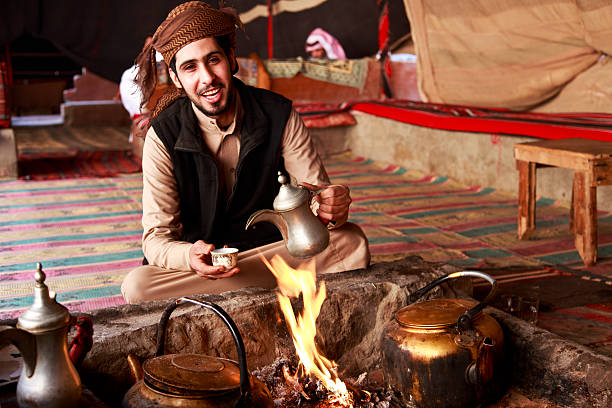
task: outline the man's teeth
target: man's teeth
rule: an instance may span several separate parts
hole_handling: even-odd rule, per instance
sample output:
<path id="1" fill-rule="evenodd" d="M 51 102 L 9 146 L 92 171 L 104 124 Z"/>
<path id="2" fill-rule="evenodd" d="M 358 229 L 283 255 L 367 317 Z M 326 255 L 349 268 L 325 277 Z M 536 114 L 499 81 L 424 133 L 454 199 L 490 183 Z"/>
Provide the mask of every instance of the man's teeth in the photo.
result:
<path id="1" fill-rule="evenodd" d="M 204 96 L 210 96 L 214 95 L 219 92 L 219 89 L 212 89 L 214 90 L 207 91 L 201 94 Z"/>

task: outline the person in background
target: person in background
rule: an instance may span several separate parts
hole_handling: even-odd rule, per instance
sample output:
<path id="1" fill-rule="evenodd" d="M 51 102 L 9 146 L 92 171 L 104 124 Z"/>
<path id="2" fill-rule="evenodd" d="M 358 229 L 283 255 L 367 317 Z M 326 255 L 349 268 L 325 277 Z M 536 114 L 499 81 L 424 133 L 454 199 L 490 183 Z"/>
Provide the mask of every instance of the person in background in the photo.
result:
<path id="1" fill-rule="evenodd" d="M 128 113 L 132 121 L 129 138 L 129 142 L 132 143 L 135 137 L 144 138 L 148 129 L 150 118 L 150 113 L 147 106 L 142 106 L 142 95 L 136 81 L 139 68 L 135 64 L 123 72 L 119 85 L 119 91 L 122 104 Z M 156 60 L 159 84 L 164 84 L 168 82 L 167 70 L 161 54 L 156 52 Z M 145 46 L 151 41 L 151 37 L 146 37 Z"/>
<path id="2" fill-rule="evenodd" d="M 249 286 L 273 288 L 277 282 L 260 258 L 260 254 L 269 259 L 277 253 L 294 269 L 304 261 L 290 257 L 277 227 L 265 222 L 245 231 L 246 220 L 257 210 L 273 208 L 273 202 L 280 189 L 277 173 L 289 174 L 294 181 L 319 192 L 315 197 L 318 204 L 317 216 L 330 230 L 330 245 L 313 258 L 317 273 L 329 273 L 368 267 L 370 258 L 368 244 L 364 233 L 357 225 L 347 222 L 351 200 L 348 186 L 331 184 L 306 127 L 288 99 L 272 92 L 246 85 L 233 76 L 238 69 L 235 51 L 236 27 L 241 23 L 233 9 L 216 9 L 201 1 L 190 1 L 177 6 L 157 29 L 150 43 L 138 58 L 138 82 L 145 104 L 153 93 L 157 82 L 155 52 L 160 52 L 168 66 L 172 85 L 158 100 L 152 114 L 151 126 L 146 135 L 143 152 L 142 243 L 145 261 L 125 277 L 121 289 L 124 299 L 129 303 L 206 293 L 217 293 Z M 211 250 L 226 245 L 240 249 L 237 266 L 229 269 L 211 264 Z"/>
<path id="3" fill-rule="evenodd" d="M 316 28 L 308 35 L 306 42 L 306 51 L 310 58 L 345 60 L 346 58 L 344 50 L 337 39 L 321 28 Z"/>

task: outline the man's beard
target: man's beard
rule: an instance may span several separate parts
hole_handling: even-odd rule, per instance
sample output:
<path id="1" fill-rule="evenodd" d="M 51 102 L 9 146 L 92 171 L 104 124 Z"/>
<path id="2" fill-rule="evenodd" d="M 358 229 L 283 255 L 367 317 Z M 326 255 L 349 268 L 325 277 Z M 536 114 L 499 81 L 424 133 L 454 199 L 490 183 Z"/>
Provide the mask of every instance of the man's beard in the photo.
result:
<path id="1" fill-rule="evenodd" d="M 235 89 L 231 86 L 226 87 L 227 95 L 225 106 L 221 106 L 223 99 L 211 105 L 216 109 L 214 111 L 208 110 L 203 106 L 198 98 L 192 98 L 189 94 L 188 96 L 193 104 L 200 112 L 209 117 L 213 117 L 218 116 L 222 114 L 228 110 L 233 105 Z"/>

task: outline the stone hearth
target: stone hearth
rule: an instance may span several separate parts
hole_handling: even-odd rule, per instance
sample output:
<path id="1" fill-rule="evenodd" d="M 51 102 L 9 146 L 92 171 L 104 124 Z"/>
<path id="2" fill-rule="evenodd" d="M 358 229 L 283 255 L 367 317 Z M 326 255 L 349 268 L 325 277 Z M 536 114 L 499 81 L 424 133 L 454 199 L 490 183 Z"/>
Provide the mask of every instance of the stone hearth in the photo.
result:
<path id="1" fill-rule="evenodd" d="M 428 263 L 417 257 L 409 257 L 399 261 L 376 264 L 366 270 L 357 270 L 325 276 L 327 296 L 318 319 L 321 349 L 327 357 L 338 362 L 343 377 L 351 377 L 380 367 L 380 342 L 385 325 L 393 318 L 394 312 L 407 304 L 410 293 L 439 277 L 458 269 L 449 265 Z M 612 401 L 612 360 L 490 307 L 484 310 L 495 317 L 503 327 L 507 348 L 507 362 L 508 386 L 534 398 L 543 398 L 560 406 L 575 407 L 608 407 Z M 91 315 L 95 324 L 94 345 L 80 370 L 84 384 L 111 406 L 118 406 L 123 395 L 132 384 L 126 356 L 131 353 L 143 360 L 154 356 L 156 345 L 156 329 L 163 310 L 171 302 L 161 301 L 99 310 Z M 272 364 L 277 358 L 294 356 L 294 347 L 278 307 L 275 291 L 248 288 L 243 290 L 199 297 L 221 306 L 235 321 L 243 337 L 250 371 Z M 212 312 L 191 304 L 184 304 L 175 310 L 169 322 L 166 348 L 168 353 L 201 353 L 237 359 L 233 341 L 224 323 Z M 464 277 L 431 292 L 430 297 L 455 297 L 471 293 L 471 282 Z"/>

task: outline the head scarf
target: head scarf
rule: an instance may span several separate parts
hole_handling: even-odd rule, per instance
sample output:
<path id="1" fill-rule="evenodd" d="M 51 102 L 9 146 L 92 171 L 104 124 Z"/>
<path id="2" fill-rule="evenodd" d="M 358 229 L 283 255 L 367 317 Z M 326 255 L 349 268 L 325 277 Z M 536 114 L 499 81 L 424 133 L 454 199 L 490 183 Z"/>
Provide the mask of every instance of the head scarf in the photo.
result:
<path id="1" fill-rule="evenodd" d="M 231 49 L 235 49 L 235 34 L 237 25 L 242 26 L 235 10 L 230 8 L 216 9 L 201 1 L 191 1 L 179 5 L 172 10 L 156 30 L 151 40 L 137 58 L 136 64 L 139 68 L 137 82 L 142 94 L 142 107 L 148 102 L 155 89 L 157 81 L 157 72 L 155 60 L 156 51 L 162 54 L 164 61 L 169 67 L 177 52 L 182 48 L 190 43 L 206 37 L 229 35 Z M 158 101 L 153 112 L 154 117 L 177 98 L 184 95 L 184 91 L 176 88 L 171 82 L 169 89 Z"/>
<path id="2" fill-rule="evenodd" d="M 308 53 L 317 49 L 323 48 L 325 50 L 327 59 L 335 59 L 342 60 L 346 59 L 345 52 L 337 39 L 327 32 L 320 28 L 315 28 L 306 39 L 306 52 Z"/>

